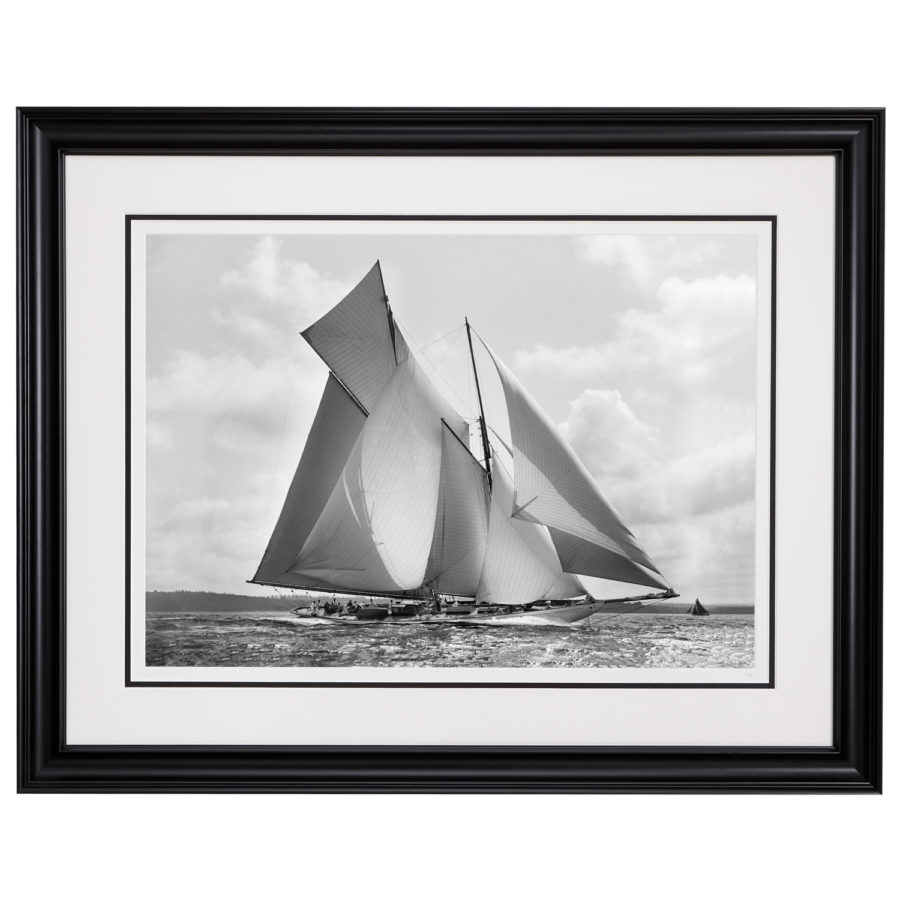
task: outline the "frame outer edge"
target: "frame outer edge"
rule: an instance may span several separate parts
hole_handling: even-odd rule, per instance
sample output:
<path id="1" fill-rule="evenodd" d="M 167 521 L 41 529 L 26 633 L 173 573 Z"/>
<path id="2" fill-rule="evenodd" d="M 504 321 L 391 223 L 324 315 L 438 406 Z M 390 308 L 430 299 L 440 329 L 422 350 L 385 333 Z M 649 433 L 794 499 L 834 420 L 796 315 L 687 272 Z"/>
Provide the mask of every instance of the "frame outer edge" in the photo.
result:
<path id="1" fill-rule="evenodd" d="M 19 790 L 28 792 L 291 791 L 342 792 L 405 791 L 450 792 L 878 792 L 881 788 L 881 700 L 883 413 L 884 115 L 881 109 L 445 110 L 254 110 L 25 108 L 17 111 L 18 494 Z M 64 655 L 65 569 L 64 319 L 61 169 L 67 152 L 110 153 L 556 153 L 836 153 L 839 182 L 838 253 L 839 300 L 836 313 L 835 576 L 836 601 L 835 742 L 834 748 L 295 747 L 70 747 L 64 741 L 65 687 Z"/>
<path id="2" fill-rule="evenodd" d="M 848 601 L 842 611 L 841 628 L 847 639 L 842 646 L 848 684 L 842 692 L 841 743 L 850 762 L 875 791 L 882 791 L 882 710 L 883 476 L 884 159 L 884 111 L 865 122 L 854 139 L 848 181 L 852 187 L 845 198 L 846 244 L 852 244 L 844 271 L 846 293 L 842 313 L 853 320 L 846 323 L 843 353 L 849 363 L 843 387 L 848 419 L 844 433 L 847 473 L 842 486 L 845 536 L 838 546 L 846 556 L 846 580 L 841 586 Z"/>

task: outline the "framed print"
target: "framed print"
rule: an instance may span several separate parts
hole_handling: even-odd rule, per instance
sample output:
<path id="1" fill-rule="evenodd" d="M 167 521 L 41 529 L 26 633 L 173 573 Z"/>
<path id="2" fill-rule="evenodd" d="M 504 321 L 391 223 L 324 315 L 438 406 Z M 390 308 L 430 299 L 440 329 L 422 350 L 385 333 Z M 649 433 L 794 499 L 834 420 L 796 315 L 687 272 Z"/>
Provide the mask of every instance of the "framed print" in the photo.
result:
<path id="1" fill-rule="evenodd" d="M 20 789 L 28 791 L 867 791 L 880 790 L 883 110 L 151 110 L 29 109 L 19 111 L 20 362 Z"/>
<path id="2" fill-rule="evenodd" d="M 125 638 L 129 685 L 244 684 L 391 686 L 543 685 L 772 685 L 774 660 L 771 653 L 772 283 L 775 225 L 773 219 L 402 218 L 191 219 L 128 218 L 130 409 L 129 495 L 131 563 Z M 560 429 L 499 354 L 544 386 L 543 402 L 562 422 Z M 201 464 L 205 483 L 186 497 L 184 480 Z M 729 547 L 711 553 L 711 529 L 732 533 Z M 648 421 L 640 419 L 619 390 L 597 387 L 615 377 Z M 645 550 L 628 523 L 641 520 L 653 547 Z M 629 299 L 620 310 L 595 298 L 602 291 Z M 605 337 L 594 346 L 576 346 L 585 329 Z M 565 285 L 554 308 L 543 299 L 557 285 Z M 558 348 L 543 344 L 555 323 Z M 187 282 L 212 292 L 182 293 Z M 606 499 L 604 481 L 620 496 Z"/>

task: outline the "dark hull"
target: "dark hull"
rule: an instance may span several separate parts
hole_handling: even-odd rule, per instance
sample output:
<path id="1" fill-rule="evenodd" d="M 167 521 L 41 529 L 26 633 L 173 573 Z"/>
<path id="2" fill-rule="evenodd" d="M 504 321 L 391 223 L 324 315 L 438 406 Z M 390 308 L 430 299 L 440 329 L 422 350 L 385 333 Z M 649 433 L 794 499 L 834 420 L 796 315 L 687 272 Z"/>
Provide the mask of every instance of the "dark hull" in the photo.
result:
<path id="1" fill-rule="evenodd" d="M 308 610 L 293 610 L 299 623 L 312 626 L 363 626 L 380 625 L 396 627 L 407 625 L 455 625 L 468 627 L 515 626 L 570 626 L 594 616 L 621 615 L 646 604 L 639 602 L 624 602 L 584 599 L 569 604 L 542 608 L 521 609 L 507 612 L 501 610 L 470 607 L 463 612 L 450 607 L 439 613 L 391 614 L 385 608 L 368 608 L 333 615 L 313 614 Z M 359 615 L 376 611 L 382 613 L 380 617 Z"/>

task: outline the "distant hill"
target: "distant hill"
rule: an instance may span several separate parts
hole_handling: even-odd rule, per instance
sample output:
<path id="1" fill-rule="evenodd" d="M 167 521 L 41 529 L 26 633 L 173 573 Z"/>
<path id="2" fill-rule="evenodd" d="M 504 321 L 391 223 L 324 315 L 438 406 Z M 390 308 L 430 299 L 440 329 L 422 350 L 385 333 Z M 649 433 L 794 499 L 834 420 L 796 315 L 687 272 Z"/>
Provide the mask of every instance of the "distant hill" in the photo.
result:
<path id="1" fill-rule="evenodd" d="M 146 596 L 146 608 L 148 612 L 265 612 L 288 611 L 304 603 L 304 597 L 285 595 L 257 596 L 238 595 L 199 591 L 147 591 Z"/>
<path id="2" fill-rule="evenodd" d="M 230 613 L 253 612 L 284 612 L 307 604 L 307 598 L 301 594 L 289 595 L 252 596 L 198 591 L 148 591 L 146 595 L 146 608 L 148 612 L 172 613 L 185 612 L 225 612 Z M 687 614 L 694 601 L 687 603 L 679 598 L 641 607 L 635 607 L 631 611 L 636 614 Z M 748 605 L 717 605 L 709 604 L 707 608 L 711 615 L 753 614 L 753 607 Z"/>

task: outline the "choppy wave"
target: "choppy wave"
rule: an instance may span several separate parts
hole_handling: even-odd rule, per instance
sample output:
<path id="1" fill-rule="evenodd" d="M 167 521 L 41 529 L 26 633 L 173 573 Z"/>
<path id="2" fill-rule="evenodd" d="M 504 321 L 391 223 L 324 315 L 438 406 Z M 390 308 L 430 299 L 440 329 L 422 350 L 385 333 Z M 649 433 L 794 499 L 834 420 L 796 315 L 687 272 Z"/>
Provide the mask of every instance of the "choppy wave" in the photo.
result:
<path id="1" fill-rule="evenodd" d="M 754 621 L 752 615 L 713 615 L 706 618 L 667 614 L 638 614 L 598 617 L 571 628 L 512 627 L 502 628 L 463 628 L 450 625 L 423 625 L 307 628 L 288 614 L 148 614 L 147 623 L 146 663 L 150 666 L 202 666 L 449 667 L 744 668 L 754 664 Z"/>

